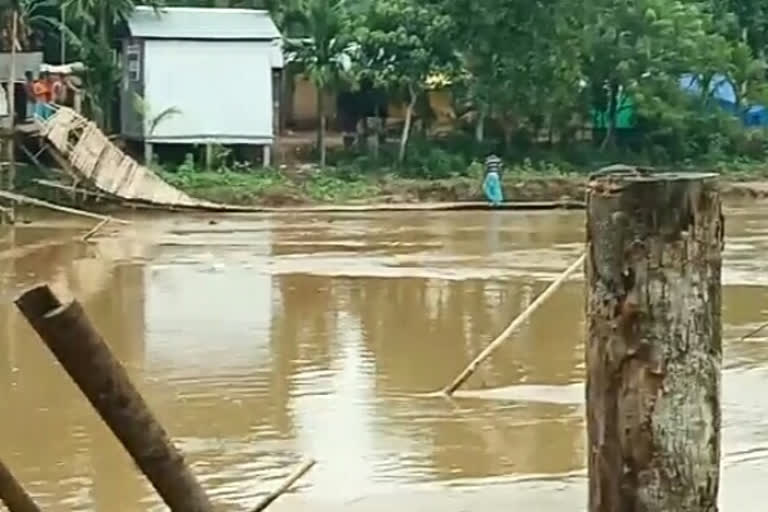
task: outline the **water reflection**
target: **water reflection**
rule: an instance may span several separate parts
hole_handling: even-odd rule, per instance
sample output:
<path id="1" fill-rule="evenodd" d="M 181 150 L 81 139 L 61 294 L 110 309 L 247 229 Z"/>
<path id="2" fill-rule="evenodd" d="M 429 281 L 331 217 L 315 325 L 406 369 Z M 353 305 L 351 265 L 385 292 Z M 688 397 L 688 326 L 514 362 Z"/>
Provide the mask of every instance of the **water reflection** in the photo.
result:
<path id="1" fill-rule="evenodd" d="M 298 495 L 276 504 L 277 510 L 334 509 L 344 505 L 367 511 L 421 503 L 428 508 L 506 510 L 510 504 L 535 505 L 537 510 L 561 510 L 583 500 L 583 461 L 584 440 L 581 399 L 583 332 L 581 284 L 576 279 L 551 298 L 469 382 L 470 391 L 451 401 L 422 396 L 443 386 L 578 254 L 582 237 L 582 213 L 485 214 L 232 216 L 210 226 L 205 218 L 153 219 L 158 238 L 103 239 L 95 246 L 67 242 L 36 249 L 21 259 L 0 257 L 0 390 L 0 454 L 48 510 L 148 510 L 159 502 L 124 452 L 9 303 L 23 288 L 44 280 L 76 295 L 217 501 L 243 511 L 306 455 L 316 457 L 321 465 L 300 483 Z M 768 240 L 768 216 L 747 209 L 730 215 L 724 317 L 727 343 L 726 406 L 726 498 L 734 504 L 746 470 L 766 477 L 764 411 L 768 400 L 751 392 L 768 380 L 768 332 L 744 343 L 736 339 L 768 318 L 765 286 L 755 286 Z M 28 228 L 3 243 L 28 246 L 51 233 Z M 56 229 L 68 237 L 72 226 Z"/>

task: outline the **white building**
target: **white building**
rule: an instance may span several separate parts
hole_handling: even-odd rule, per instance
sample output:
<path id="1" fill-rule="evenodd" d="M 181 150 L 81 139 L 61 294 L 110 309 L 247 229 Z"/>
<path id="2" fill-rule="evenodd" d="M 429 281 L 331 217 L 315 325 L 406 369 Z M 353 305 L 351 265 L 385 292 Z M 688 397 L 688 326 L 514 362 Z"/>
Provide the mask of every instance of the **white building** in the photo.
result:
<path id="1" fill-rule="evenodd" d="M 154 144 L 250 145 L 264 147 L 264 164 L 268 165 L 278 126 L 278 106 L 279 78 L 283 63 L 281 35 L 267 11 L 243 9 L 193 8 L 164 8 L 158 11 L 148 7 L 138 7 L 128 22 L 128 34 L 123 43 L 123 80 L 121 90 L 121 131 L 126 138 L 143 142 L 147 159 L 151 159 Z M 158 116 L 171 108 L 174 115 Z"/>

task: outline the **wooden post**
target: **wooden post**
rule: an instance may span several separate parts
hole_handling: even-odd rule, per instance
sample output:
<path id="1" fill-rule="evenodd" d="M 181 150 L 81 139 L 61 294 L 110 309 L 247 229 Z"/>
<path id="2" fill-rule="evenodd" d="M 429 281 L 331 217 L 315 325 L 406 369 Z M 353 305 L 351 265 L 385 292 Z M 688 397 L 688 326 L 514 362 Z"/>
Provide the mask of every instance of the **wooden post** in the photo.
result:
<path id="1" fill-rule="evenodd" d="M 718 508 L 721 414 L 720 401 L 721 357 L 721 256 L 725 234 L 716 174 L 614 174 L 610 172 L 591 177 L 588 192 L 586 286 L 586 331 L 589 512 L 659 511 L 692 512 L 716 512 Z"/>
<path id="2" fill-rule="evenodd" d="M 263 157 L 262 158 L 262 166 L 266 168 L 270 167 L 272 164 L 272 146 L 266 143 L 262 148 Z"/>
<path id="3" fill-rule="evenodd" d="M 17 306 L 122 444 L 171 510 L 175 512 L 212 512 L 213 508 L 207 496 L 186 465 L 184 460 L 131 382 L 124 368 L 114 357 L 105 342 L 92 326 L 79 303 L 75 301 L 63 306 L 47 286 L 40 286 L 22 295 L 16 302 Z"/>
<path id="4" fill-rule="evenodd" d="M 145 166 L 150 167 L 152 166 L 154 159 L 154 151 L 153 144 L 145 139 L 144 142 L 144 162 Z"/>
<path id="5" fill-rule="evenodd" d="M 9 512 L 41 512 L 32 499 L 14 477 L 8 468 L 0 460 L 0 500 L 8 508 Z"/>
<path id="6" fill-rule="evenodd" d="M 9 106 L 8 111 L 9 115 L 10 133 L 7 150 L 9 177 L 8 190 L 13 191 L 15 186 L 16 174 L 15 143 L 16 112 L 15 107 L 15 89 L 16 67 L 16 53 L 18 41 L 18 13 L 14 8 L 12 16 L 11 50 L 8 89 L 8 98 Z"/>
<path id="7" fill-rule="evenodd" d="M 280 70 L 273 70 L 272 76 L 273 112 L 273 139 L 269 153 L 269 158 L 264 158 L 270 162 L 265 162 L 264 166 L 271 166 L 274 160 L 276 164 L 279 163 L 280 145 L 280 140 L 283 125 L 281 112 L 282 108 L 283 82 L 283 77 L 284 73 L 281 68 Z M 265 157 L 267 156 L 265 152 Z"/>
<path id="8" fill-rule="evenodd" d="M 206 143 L 205 148 L 205 171 L 211 171 L 213 166 L 214 154 L 214 148 L 213 143 Z"/>

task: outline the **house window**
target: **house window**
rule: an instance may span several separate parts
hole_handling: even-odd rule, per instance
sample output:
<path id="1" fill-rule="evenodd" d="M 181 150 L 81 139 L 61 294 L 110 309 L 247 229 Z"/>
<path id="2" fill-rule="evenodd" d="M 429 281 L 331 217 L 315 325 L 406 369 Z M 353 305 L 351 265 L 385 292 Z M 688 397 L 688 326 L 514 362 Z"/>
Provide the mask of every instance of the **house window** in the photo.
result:
<path id="1" fill-rule="evenodd" d="M 134 82 L 139 82 L 141 79 L 140 52 L 138 45 L 133 44 L 128 46 L 126 51 L 128 76 L 129 81 Z"/>

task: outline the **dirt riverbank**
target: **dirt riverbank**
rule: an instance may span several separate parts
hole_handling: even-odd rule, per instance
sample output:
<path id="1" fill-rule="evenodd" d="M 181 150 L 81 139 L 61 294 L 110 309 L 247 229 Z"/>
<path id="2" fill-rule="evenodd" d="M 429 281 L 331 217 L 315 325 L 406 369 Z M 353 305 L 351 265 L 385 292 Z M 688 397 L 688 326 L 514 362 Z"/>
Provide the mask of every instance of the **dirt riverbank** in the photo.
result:
<path id="1" fill-rule="evenodd" d="M 368 193 L 346 194 L 342 191 L 338 195 L 330 194 L 326 199 L 315 194 L 308 194 L 300 187 L 293 188 L 283 186 L 272 189 L 268 188 L 258 195 L 245 195 L 220 190 L 187 190 L 203 198 L 214 200 L 229 199 L 238 204 L 261 204 L 269 206 L 293 206 L 336 203 L 343 204 L 414 203 L 425 202 L 458 202 L 485 201 L 478 180 L 468 178 L 455 178 L 440 180 L 415 180 L 393 179 L 359 185 L 357 190 L 364 190 Z M 584 177 L 506 178 L 503 187 L 506 202 L 545 202 L 574 200 L 579 201 L 585 197 L 587 182 Z M 730 181 L 723 179 L 721 189 L 723 198 L 730 200 L 759 199 L 768 197 L 768 182 L 754 181 Z"/>
<path id="2" fill-rule="evenodd" d="M 267 207 L 305 207 L 310 206 L 484 202 L 480 179 L 469 177 L 429 180 L 407 179 L 389 176 L 373 178 L 342 179 L 322 176 L 318 179 L 297 179 L 285 176 L 265 176 L 254 174 L 228 174 L 208 173 L 195 180 L 175 179 L 169 180 L 173 185 L 195 197 L 226 204 Z M 507 175 L 503 184 L 505 200 L 509 202 L 547 202 L 582 201 L 586 192 L 586 179 L 583 175 L 565 176 L 513 176 Z M 768 181 L 740 181 L 723 178 L 721 185 L 722 195 L 725 200 L 748 200 L 768 197 Z M 32 196 L 66 203 L 72 198 L 45 187 L 33 185 L 22 192 Z M 87 205 L 79 204 L 87 209 L 104 209 L 104 202 Z"/>

